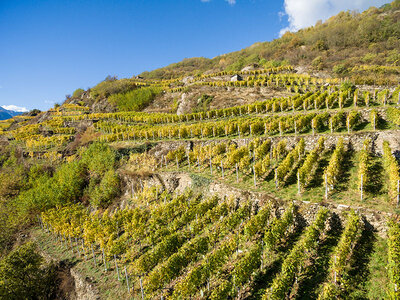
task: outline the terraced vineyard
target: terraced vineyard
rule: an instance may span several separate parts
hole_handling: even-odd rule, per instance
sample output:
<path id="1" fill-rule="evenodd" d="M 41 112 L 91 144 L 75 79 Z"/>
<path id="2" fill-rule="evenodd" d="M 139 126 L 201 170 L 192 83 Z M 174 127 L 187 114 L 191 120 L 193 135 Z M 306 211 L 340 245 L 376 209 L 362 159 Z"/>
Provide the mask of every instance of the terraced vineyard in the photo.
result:
<path id="1" fill-rule="evenodd" d="M 37 226 L 32 235 L 43 250 L 73 261 L 83 273 L 94 274 L 104 298 L 167 299 L 399 299 L 398 261 L 399 229 L 397 217 L 400 194 L 400 178 L 398 161 L 400 113 L 400 87 L 356 86 L 338 79 L 322 79 L 294 73 L 291 67 L 242 72 L 243 81 L 229 81 L 229 72 L 195 76 L 184 84 L 182 79 L 134 83 L 137 88 L 163 88 L 165 94 L 180 95 L 189 87 L 248 89 L 263 87 L 287 93 L 285 97 L 263 99 L 249 104 L 184 114 L 133 112 L 97 112 L 83 102 L 67 103 L 34 117 L 22 116 L 0 123 L 0 134 L 9 146 L 19 149 L 28 162 L 40 166 L 50 162 L 58 167 L 48 177 L 46 185 L 34 172 L 27 175 L 33 183 L 18 199 L 33 216 Z M 51 199 L 46 198 L 46 188 L 53 192 Z"/>

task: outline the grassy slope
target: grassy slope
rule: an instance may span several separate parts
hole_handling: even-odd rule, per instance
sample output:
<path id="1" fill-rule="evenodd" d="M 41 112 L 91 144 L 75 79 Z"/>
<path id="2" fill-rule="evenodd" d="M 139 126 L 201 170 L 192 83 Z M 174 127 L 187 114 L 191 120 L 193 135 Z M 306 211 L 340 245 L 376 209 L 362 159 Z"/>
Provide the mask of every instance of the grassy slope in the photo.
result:
<path id="1" fill-rule="evenodd" d="M 362 13 L 342 12 L 323 23 L 319 23 L 312 27 L 301 30 L 296 33 L 287 33 L 283 37 L 269 42 L 257 43 L 245 49 L 209 59 L 205 58 L 190 58 L 166 67 L 143 73 L 140 75 L 147 79 L 173 78 L 191 74 L 193 75 L 210 70 L 239 70 L 247 65 L 254 63 L 266 66 L 276 66 L 286 62 L 296 66 L 301 65 L 311 66 L 315 70 L 326 70 L 330 72 L 335 65 L 340 65 L 344 68 L 337 70 L 339 74 L 344 76 L 349 75 L 357 76 L 364 71 L 350 70 L 355 66 L 364 64 L 371 65 L 382 65 L 395 66 L 399 64 L 398 58 L 399 54 L 397 50 L 400 46 L 400 42 L 396 37 L 400 34 L 399 13 L 400 1 L 397 0 L 378 9 L 373 7 Z M 368 75 L 373 79 L 380 76 L 372 72 Z M 398 75 L 398 69 L 392 76 Z"/>
<path id="2" fill-rule="evenodd" d="M 99 251 L 96 252 L 98 266 L 95 268 L 91 254 L 88 253 L 88 261 L 85 261 L 82 255 L 79 259 L 76 251 L 76 247 L 74 245 L 74 254 L 71 250 L 70 246 L 56 241 L 52 235 L 43 231 L 39 228 L 33 228 L 31 232 L 32 239 L 37 243 L 39 249 L 51 257 L 54 261 L 63 261 L 67 262 L 74 267 L 77 272 L 82 275 L 83 278 L 89 278 L 99 291 L 101 299 L 129 299 L 129 295 L 127 290 L 125 281 L 121 273 L 121 269 L 119 270 L 122 277 L 121 281 L 118 281 L 114 265 L 110 262 L 108 272 L 104 271 L 101 255 Z"/>

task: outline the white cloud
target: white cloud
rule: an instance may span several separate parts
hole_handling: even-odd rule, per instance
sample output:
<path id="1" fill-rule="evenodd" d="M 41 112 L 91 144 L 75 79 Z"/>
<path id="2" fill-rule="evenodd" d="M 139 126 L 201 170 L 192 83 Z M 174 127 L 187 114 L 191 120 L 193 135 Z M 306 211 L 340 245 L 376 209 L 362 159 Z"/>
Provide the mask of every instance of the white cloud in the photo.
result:
<path id="1" fill-rule="evenodd" d="M 231 5 L 235 5 L 236 4 L 236 0 L 224 0 Z M 200 0 L 201 2 L 206 3 L 212 1 L 210 0 Z"/>
<path id="2" fill-rule="evenodd" d="M 280 32 L 281 36 L 285 31 L 296 31 L 303 28 L 315 25 L 318 20 L 325 20 L 341 11 L 354 10 L 363 11 L 372 6 L 376 6 L 378 7 L 388 2 L 388 0 L 315 0 L 284 0 L 284 7 L 285 13 L 288 17 L 289 25 L 287 28 L 283 28 Z"/>
<path id="3" fill-rule="evenodd" d="M 28 109 L 24 107 L 20 107 L 13 105 L 5 105 L 1 106 L 1 107 L 7 110 L 9 110 L 19 112 L 27 112 L 28 110 Z"/>

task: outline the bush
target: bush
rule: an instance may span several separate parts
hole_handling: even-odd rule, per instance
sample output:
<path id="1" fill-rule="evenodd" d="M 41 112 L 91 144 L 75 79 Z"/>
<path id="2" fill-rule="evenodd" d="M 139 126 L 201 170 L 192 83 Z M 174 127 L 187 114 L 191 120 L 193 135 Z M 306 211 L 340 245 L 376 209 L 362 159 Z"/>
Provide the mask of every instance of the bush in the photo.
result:
<path id="1" fill-rule="evenodd" d="M 311 64 L 314 68 L 318 70 L 322 70 L 324 68 L 324 64 L 323 60 L 321 56 L 316 57 L 314 60 L 313 60 Z"/>
<path id="2" fill-rule="evenodd" d="M 114 78 L 107 79 L 106 77 L 106 80 L 100 83 L 91 89 L 90 94 L 92 98 L 98 99 L 108 97 L 111 95 L 119 93 L 125 93 L 137 87 L 136 83 L 133 80 L 129 79 L 125 79 L 117 80 Z"/>
<path id="3" fill-rule="evenodd" d="M 86 166 L 91 177 L 101 177 L 109 170 L 113 168 L 116 161 L 116 154 L 114 150 L 110 148 L 107 144 L 99 143 L 92 144 L 85 150 L 81 153 L 82 159 L 82 163 Z"/>
<path id="4" fill-rule="evenodd" d="M 16 204 L 23 214 L 34 212 L 42 211 L 46 209 L 78 200 L 82 196 L 82 192 L 85 182 L 85 170 L 83 164 L 77 161 L 62 165 L 58 168 L 53 177 L 49 177 L 49 174 L 44 174 L 38 177 L 32 184 L 33 188 L 23 192 L 16 199 Z"/>
<path id="5" fill-rule="evenodd" d="M 95 207 L 107 207 L 111 203 L 112 199 L 118 195 L 120 191 L 120 181 L 118 175 L 112 170 L 108 170 L 104 175 L 99 185 L 95 187 L 92 191 L 90 196 L 91 198 L 91 204 Z"/>
<path id="6" fill-rule="evenodd" d="M 161 88 L 153 87 L 145 87 L 130 91 L 126 93 L 121 93 L 110 96 L 108 100 L 111 104 L 116 105 L 120 111 L 138 111 L 143 109 L 151 103 L 151 102 L 162 90 Z"/>
<path id="7" fill-rule="evenodd" d="M 81 98 L 82 94 L 85 92 L 83 89 L 79 88 L 73 92 L 72 98 Z"/>
<path id="8" fill-rule="evenodd" d="M 210 96 L 210 95 L 203 94 L 199 99 L 196 107 L 193 112 L 197 113 L 198 112 L 208 111 L 209 110 L 209 106 L 210 104 L 214 98 L 214 96 Z"/>
<path id="9" fill-rule="evenodd" d="M 348 70 L 346 66 L 343 64 L 338 64 L 333 67 L 333 72 L 339 76 L 346 76 L 347 73 L 348 75 Z"/>

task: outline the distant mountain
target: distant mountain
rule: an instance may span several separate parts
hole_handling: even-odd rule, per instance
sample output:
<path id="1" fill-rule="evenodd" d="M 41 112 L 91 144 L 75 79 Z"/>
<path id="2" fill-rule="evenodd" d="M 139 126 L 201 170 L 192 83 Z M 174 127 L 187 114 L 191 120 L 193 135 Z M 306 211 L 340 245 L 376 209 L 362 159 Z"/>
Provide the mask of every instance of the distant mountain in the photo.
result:
<path id="1" fill-rule="evenodd" d="M 4 109 L 4 108 L 0 106 L 0 120 L 4 120 L 9 119 L 15 116 L 20 115 L 24 112 L 18 112 L 10 110 Z"/>

